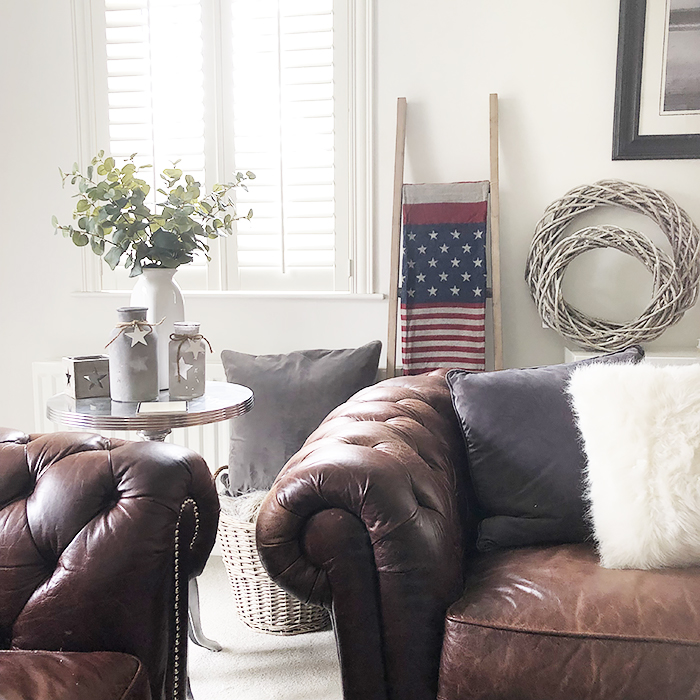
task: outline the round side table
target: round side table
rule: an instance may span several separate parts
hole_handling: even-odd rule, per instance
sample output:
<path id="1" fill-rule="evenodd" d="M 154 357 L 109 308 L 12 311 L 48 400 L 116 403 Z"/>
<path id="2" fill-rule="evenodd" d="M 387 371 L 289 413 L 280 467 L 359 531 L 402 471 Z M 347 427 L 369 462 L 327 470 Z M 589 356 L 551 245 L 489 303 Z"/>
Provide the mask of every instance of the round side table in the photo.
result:
<path id="1" fill-rule="evenodd" d="M 51 421 L 72 427 L 93 430 L 135 431 L 144 440 L 164 441 L 173 428 L 181 428 L 218 422 L 245 414 L 252 408 L 254 399 L 252 390 L 244 386 L 223 382 L 206 382 L 204 395 L 186 402 L 186 410 L 179 412 L 159 412 L 138 413 L 140 402 L 129 403 L 112 401 L 109 397 L 75 399 L 65 394 L 55 395 L 47 401 L 46 414 Z M 189 583 L 189 636 L 194 643 L 213 651 L 221 651 L 221 645 L 203 634 L 200 617 L 198 584 L 194 577 Z M 167 390 L 161 391 L 157 401 L 142 403 L 154 404 L 171 401 Z"/>
<path id="2" fill-rule="evenodd" d="M 92 430 L 111 430 L 134 431 L 143 439 L 163 441 L 173 428 L 179 428 L 207 424 L 225 420 L 247 413 L 253 406 L 253 391 L 247 387 L 225 382 L 206 382 L 205 395 L 186 402 L 186 410 L 182 412 L 138 413 L 139 402 L 129 403 L 112 401 L 109 397 L 74 399 L 66 394 L 58 394 L 48 400 L 46 412 L 49 419 L 67 426 Z M 167 391 L 161 391 L 157 401 L 144 403 L 151 405 L 170 401 Z"/>

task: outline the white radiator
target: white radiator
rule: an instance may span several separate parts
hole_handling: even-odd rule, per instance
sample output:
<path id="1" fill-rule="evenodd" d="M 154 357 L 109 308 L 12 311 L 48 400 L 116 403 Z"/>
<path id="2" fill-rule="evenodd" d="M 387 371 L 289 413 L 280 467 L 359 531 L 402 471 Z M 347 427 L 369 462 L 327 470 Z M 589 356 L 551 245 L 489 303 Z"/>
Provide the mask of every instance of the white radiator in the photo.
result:
<path id="1" fill-rule="evenodd" d="M 218 467 L 228 464 L 229 446 L 229 421 L 223 421 L 213 424 L 174 429 L 166 441 L 187 447 L 202 455 L 213 473 Z M 64 391 L 65 385 L 65 370 L 62 362 L 36 362 L 32 365 L 35 432 L 53 432 L 63 430 L 85 430 L 64 426 L 50 421 L 46 416 L 46 403 L 49 398 Z M 226 381 L 222 364 L 206 364 L 207 381 Z M 114 431 L 98 431 L 107 437 L 114 437 L 134 440 L 138 439 L 136 432 Z"/>

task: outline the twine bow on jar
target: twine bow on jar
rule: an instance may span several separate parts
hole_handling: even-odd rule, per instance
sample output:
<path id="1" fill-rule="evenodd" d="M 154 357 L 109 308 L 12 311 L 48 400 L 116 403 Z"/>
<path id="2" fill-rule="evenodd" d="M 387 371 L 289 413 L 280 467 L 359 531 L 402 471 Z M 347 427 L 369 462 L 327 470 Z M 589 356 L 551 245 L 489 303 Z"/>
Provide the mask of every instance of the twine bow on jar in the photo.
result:
<path id="1" fill-rule="evenodd" d="M 177 342 L 177 351 L 176 362 L 179 367 L 183 344 L 187 341 L 193 341 L 204 340 L 209 348 L 210 353 L 214 353 L 211 345 L 207 338 L 200 333 L 188 333 L 190 334 L 183 333 L 181 334 L 175 333 L 170 334 L 170 340 Z M 178 371 L 177 377 L 178 381 L 181 381 L 180 374 Z"/>
<path id="2" fill-rule="evenodd" d="M 105 345 L 105 349 L 129 329 L 131 329 L 136 333 L 137 331 L 143 334 L 138 338 L 132 337 L 132 347 L 139 342 L 146 344 L 143 339 L 147 335 L 152 332 L 153 328 L 163 323 L 166 318 L 162 318 L 159 322 L 153 323 L 143 320 L 134 320 L 127 322 L 116 323 L 115 327 L 118 331 L 114 337 Z M 144 332 L 144 328 L 148 329 Z"/>

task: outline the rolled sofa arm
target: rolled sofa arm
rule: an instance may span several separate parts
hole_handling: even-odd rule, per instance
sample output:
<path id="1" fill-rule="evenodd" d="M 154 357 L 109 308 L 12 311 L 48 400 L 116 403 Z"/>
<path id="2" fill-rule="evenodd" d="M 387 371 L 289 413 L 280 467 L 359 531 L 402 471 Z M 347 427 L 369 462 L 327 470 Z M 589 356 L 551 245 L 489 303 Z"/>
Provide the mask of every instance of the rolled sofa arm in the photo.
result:
<path id="1" fill-rule="evenodd" d="M 279 475 L 262 506 L 257 522 L 258 551 L 273 580 L 301 599 L 332 609 L 346 700 L 428 699 L 436 697 L 439 660 L 446 608 L 461 594 L 464 518 L 459 466 L 464 464 L 464 446 L 442 370 L 428 375 L 390 379 L 362 391 L 332 413 L 317 429 Z"/>
<path id="2" fill-rule="evenodd" d="M 122 441 L 87 433 L 57 433 L 32 436 L 0 427 L 0 648 L 76 651 L 122 651 L 138 657 L 148 672 L 153 699 L 186 697 L 187 580 L 202 571 L 215 540 L 220 505 L 206 462 L 193 451 L 167 443 Z"/>

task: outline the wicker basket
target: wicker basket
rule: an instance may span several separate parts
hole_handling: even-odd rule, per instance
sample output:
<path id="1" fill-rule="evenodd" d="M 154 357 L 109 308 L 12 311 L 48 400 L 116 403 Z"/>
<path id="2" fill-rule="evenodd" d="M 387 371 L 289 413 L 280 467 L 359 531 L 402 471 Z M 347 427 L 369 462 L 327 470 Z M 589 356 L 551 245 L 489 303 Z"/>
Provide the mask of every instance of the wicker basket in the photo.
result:
<path id="1" fill-rule="evenodd" d="M 331 625 L 330 616 L 324 608 L 304 603 L 294 598 L 272 581 L 262 565 L 256 548 L 255 523 L 242 521 L 222 512 L 219 521 L 219 533 L 223 559 L 233 591 L 238 615 L 244 623 L 255 630 L 278 635 L 292 635 L 329 629 Z"/>

